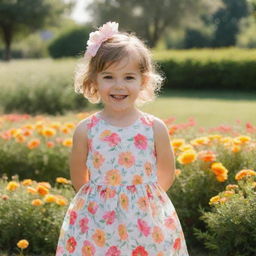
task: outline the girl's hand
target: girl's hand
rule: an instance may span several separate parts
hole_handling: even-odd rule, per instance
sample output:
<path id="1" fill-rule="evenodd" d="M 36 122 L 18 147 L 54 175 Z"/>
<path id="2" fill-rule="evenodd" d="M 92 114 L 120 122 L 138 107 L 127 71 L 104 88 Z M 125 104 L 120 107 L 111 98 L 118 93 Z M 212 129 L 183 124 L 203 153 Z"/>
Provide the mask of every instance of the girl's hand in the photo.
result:
<path id="1" fill-rule="evenodd" d="M 89 179 L 88 170 L 86 166 L 86 162 L 88 151 L 87 145 L 88 143 L 87 134 L 86 119 L 80 121 L 75 129 L 73 136 L 73 142 L 71 151 L 69 159 L 70 175 L 73 187 L 75 188 L 76 192 L 86 183 L 90 180 Z"/>
<path id="2" fill-rule="evenodd" d="M 154 135 L 156 153 L 157 163 L 157 171 L 158 181 L 161 187 L 167 192 L 173 183 L 175 178 L 175 161 L 174 152 L 170 143 L 170 140 L 167 126 L 165 124 L 161 119 L 155 118 L 153 125 Z"/>

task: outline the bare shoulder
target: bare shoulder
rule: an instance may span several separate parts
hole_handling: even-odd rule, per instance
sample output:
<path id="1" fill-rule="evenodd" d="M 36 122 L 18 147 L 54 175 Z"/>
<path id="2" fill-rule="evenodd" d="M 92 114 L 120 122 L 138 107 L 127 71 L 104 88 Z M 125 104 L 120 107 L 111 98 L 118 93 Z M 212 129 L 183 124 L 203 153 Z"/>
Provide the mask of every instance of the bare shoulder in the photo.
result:
<path id="1" fill-rule="evenodd" d="M 169 137 L 168 129 L 164 121 L 157 117 L 153 116 L 153 128 L 155 136 L 162 136 L 166 137 L 167 136 Z"/>
<path id="2" fill-rule="evenodd" d="M 92 115 L 89 116 L 82 120 L 78 122 L 76 126 L 73 134 L 73 138 L 78 140 L 83 139 L 87 139 L 88 129 L 87 125 L 90 120 L 90 119 Z"/>

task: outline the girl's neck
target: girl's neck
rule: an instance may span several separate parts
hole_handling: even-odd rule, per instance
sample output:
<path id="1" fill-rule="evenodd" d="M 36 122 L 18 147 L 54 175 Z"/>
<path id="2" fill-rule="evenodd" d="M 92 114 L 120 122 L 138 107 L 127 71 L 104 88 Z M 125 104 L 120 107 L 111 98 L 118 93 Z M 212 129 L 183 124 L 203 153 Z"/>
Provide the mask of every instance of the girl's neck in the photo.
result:
<path id="1" fill-rule="evenodd" d="M 136 108 L 128 109 L 124 111 L 117 111 L 109 110 L 105 108 L 100 112 L 100 113 L 103 118 L 104 116 L 104 119 L 115 122 L 120 122 L 124 121 L 124 122 L 128 121 L 128 122 L 135 119 L 139 116 L 141 112 Z"/>

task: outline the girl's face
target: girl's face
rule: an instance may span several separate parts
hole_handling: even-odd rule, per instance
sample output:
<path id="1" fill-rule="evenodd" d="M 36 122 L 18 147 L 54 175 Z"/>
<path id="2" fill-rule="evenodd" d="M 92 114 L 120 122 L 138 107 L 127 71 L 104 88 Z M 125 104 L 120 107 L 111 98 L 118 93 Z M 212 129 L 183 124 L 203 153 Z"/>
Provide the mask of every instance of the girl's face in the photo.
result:
<path id="1" fill-rule="evenodd" d="M 115 63 L 103 71 L 98 73 L 96 77 L 96 85 L 102 101 L 105 106 L 108 110 L 117 111 L 130 110 L 135 108 L 135 102 L 142 87 L 142 75 L 139 69 L 136 57 L 128 57 L 122 59 L 119 63 Z"/>

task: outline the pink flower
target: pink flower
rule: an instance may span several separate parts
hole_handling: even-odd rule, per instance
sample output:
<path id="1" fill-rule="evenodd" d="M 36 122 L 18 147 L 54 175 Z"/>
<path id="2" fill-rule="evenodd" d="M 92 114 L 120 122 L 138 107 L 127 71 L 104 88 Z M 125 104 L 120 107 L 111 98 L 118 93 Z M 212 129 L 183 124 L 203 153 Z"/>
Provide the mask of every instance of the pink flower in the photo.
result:
<path id="1" fill-rule="evenodd" d="M 128 184 L 127 189 L 133 193 L 135 193 L 137 190 L 135 185 L 129 185 Z"/>
<path id="2" fill-rule="evenodd" d="M 81 232 L 84 233 L 88 231 L 88 225 L 87 225 L 89 221 L 89 219 L 85 217 L 86 218 L 82 218 L 79 222 L 80 228 L 81 228 Z"/>
<path id="3" fill-rule="evenodd" d="M 111 246 L 106 253 L 105 256 L 120 256 L 121 251 L 115 246 Z"/>
<path id="4" fill-rule="evenodd" d="M 104 220 L 105 218 L 106 224 L 112 224 L 114 222 L 116 215 L 115 211 L 108 211 L 103 217 Z"/>
<path id="5" fill-rule="evenodd" d="M 91 214 L 95 214 L 98 208 L 98 204 L 96 202 L 90 201 L 92 202 L 89 202 L 88 206 L 88 210 Z"/>
<path id="6" fill-rule="evenodd" d="M 90 121 L 87 125 L 88 130 L 89 129 L 93 127 L 97 124 L 100 119 L 94 116 L 93 115 Z"/>
<path id="7" fill-rule="evenodd" d="M 134 143 L 137 148 L 145 150 L 147 147 L 147 139 L 144 135 L 140 134 L 137 134 L 134 138 Z"/>
<path id="8" fill-rule="evenodd" d="M 113 36 L 114 35 L 118 33 L 118 28 L 119 24 L 115 22 L 108 22 L 101 27 L 100 27 L 98 31 L 92 32 L 91 32 L 89 36 L 89 40 L 87 42 L 87 49 L 85 53 L 85 57 L 94 57 L 96 54 L 102 43 Z"/>
<path id="9" fill-rule="evenodd" d="M 142 219 L 138 219 L 137 224 L 140 231 L 142 232 L 144 236 L 148 236 L 150 233 L 150 228 L 147 223 L 143 220 Z"/>
<path id="10" fill-rule="evenodd" d="M 106 136 L 103 140 L 109 143 L 110 146 L 116 146 L 121 140 L 121 138 L 117 135 L 119 134 L 113 133 L 109 136 Z"/>
<path id="11" fill-rule="evenodd" d="M 70 225 L 74 225 L 77 218 L 77 213 L 75 211 L 71 211 L 70 214 Z"/>

